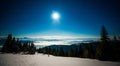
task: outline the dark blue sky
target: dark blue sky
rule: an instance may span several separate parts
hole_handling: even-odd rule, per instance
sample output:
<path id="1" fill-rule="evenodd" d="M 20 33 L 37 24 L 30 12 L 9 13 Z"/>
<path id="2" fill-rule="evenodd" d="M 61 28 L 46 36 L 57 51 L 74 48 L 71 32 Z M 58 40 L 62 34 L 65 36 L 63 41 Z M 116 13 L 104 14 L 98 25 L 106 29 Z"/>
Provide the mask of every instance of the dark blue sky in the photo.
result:
<path id="1" fill-rule="evenodd" d="M 10 33 L 17 36 L 24 35 L 63 35 L 74 35 L 99 36 L 102 24 L 103 26 L 104 24 L 107 30 L 110 35 L 120 35 L 120 7 L 118 0 L 112 0 L 114 1 L 108 0 L 42 0 L 10 0 L 1 0 L 0 3 L 0 36 L 6 35 Z M 51 17 L 52 11 L 57 11 L 61 15 L 60 20 L 58 24 L 54 24 L 52 19 Z"/>

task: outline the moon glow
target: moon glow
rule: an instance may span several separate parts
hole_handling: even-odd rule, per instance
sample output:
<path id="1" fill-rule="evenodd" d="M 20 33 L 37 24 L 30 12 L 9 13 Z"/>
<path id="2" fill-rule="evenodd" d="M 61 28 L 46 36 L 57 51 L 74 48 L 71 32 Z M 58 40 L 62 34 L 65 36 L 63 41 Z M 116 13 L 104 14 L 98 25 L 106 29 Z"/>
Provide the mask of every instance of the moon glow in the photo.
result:
<path id="1" fill-rule="evenodd" d="M 52 15 L 52 19 L 55 21 L 59 21 L 60 17 L 60 14 L 57 12 L 53 12 Z"/>

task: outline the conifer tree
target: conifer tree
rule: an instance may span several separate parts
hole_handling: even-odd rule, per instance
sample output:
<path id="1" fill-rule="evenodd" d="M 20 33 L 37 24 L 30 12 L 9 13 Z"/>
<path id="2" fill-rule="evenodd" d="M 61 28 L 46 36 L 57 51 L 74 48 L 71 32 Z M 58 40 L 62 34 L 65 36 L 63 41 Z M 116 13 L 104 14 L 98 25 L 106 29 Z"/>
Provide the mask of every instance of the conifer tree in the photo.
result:
<path id="1" fill-rule="evenodd" d="M 60 56 L 64 56 L 64 51 L 62 47 L 60 47 L 59 54 Z"/>
<path id="2" fill-rule="evenodd" d="M 17 50 L 16 43 L 15 36 L 12 40 L 10 47 L 12 49 L 9 51 L 13 52 L 17 52 L 16 48 Z"/>
<path id="3" fill-rule="evenodd" d="M 108 34 L 104 26 L 102 26 L 101 35 L 101 41 L 99 45 L 98 43 L 98 46 L 96 50 L 96 58 L 102 60 L 107 60 L 109 57 L 108 58 L 110 50 L 108 49 L 110 49 L 109 46 L 109 39 Z"/>
<path id="4" fill-rule="evenodd" d="M 30 46 L 29 53 L 31 54 L 35 54 L 36 49 L 33 43 L 33 41 Z"/>
<path id="5" fill-rule="evenodd" d="M 82 59 L 83 55 L 83 50 L 81 44 L 79 47 L 79 57 L 81 57 Z"/>
<path id="6" fill-rule="evenodd" d="M 10 53 L 11 48 L 10 48 L 12 40 L 12 34 L 8 34 L 8 36 L 2 48 L 2 52 L 9 53 Z"/>

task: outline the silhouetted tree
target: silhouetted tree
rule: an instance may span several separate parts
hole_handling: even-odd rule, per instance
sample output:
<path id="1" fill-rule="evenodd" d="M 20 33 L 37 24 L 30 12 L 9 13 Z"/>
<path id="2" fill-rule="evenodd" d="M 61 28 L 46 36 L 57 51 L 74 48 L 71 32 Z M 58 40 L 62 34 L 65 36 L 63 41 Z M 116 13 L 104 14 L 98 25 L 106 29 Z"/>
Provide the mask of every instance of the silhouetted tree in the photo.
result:
<path id="1" fill-rule="evenodd" d="M 90 44 L 90 50 L 89 48 L 90 54 L 90 58 L 95 58 L 95 53 L 94 48 L 91 42 Z"/>
<path id="2" fill-rule="evenodd" d="M 2 52 L 9 53 L 11 52 L 11 46 L 12 38 L 12 34 L 8 34 L 8 36 L 2 48 Z"/>
<path id="3" fill-rule="evenodd" d="M 83 55 L 83 50 L 81 44 L 79 47 L 79 57 L 81 57 L 82 59 Z"/>
<path id="4" fill-rule="evenodd" d="M 29 49 L 28 42 L 25 42 L 23 45 L 23 51 L 25 54 L 28 53 L 28 47 Z"/>
<path id="5" fill-rule="evenodd" d="M 88 58 L 89 56 L 89 47 L 87 46 L 86 45 L 83 51 L 83 56 L 84 58 Z"/>
<path id="6" fill-rule="evenodd" d="M 49 46 L 48 49 L 48 58 L 51 52 L 51 48 Z"/>
<path id="7" fill-rule="evenodd" d="M 43 53 L 43 52 L 42 48 L 40 48 L 36 51 L 39 53 Z"/>
<path id="8" fill-rule="evenodd" d="M 64 50 L 61 46 L 60 48 L 59 53 L 60 56 L 64 56 Z"/>
<path id="9" fill-rule="evenodd" d="M 33 43 L 34 42 L 32 42 L 29 47 L 29 53 L 31 54 L 35 54 L 36 49 Z"/>
<path id="10" fill-rule="evenodd" d="M 70 57 L 74 57 L 74 51 L 72 47 L 71 47 L 69 51 L 68 52 L 68 56 Z"/>
<path id="11" fill-rule="evenodd" d="M 74 49 L 74 57 L 79 57 L 78 53 L 79 55 L 78 51 L 79 52 L 77 47 L 75 48 Z"/>
<path id="12" fill-rule="evenodd" d="M 53 48 L 52 50 L 52 54 L 55 56 L 58 56 L 58 49 Z"/>
<path id="13" fill-rule="evenodd" d="M 11 46 L 11 52 L 17 53 L 18 52 L 18 48 L 19 48 L 15 39 L 15 37 L 13 38 L 10 48 Z"/>
<path id="14" fill-rule="evenodd" d="M 18 52 L 22 52 L 22 45 L 21 40 L 20 42 L 18 38 L 16 44 L 18 45 L 18 49 L 17 47 Z"/>
<path id="15" fill-rule="evenodd" d="M 108 49 L 110 49 L 109 46 L 109 41 L 108 34 L 104 26 L 102 26 L 101 37 L 101 41 L 99 45 L 98 43 L 98 46 L 96 50 L 96 58 L 102 60 L 107 60 L 109 57 L 110 50 Z"/>

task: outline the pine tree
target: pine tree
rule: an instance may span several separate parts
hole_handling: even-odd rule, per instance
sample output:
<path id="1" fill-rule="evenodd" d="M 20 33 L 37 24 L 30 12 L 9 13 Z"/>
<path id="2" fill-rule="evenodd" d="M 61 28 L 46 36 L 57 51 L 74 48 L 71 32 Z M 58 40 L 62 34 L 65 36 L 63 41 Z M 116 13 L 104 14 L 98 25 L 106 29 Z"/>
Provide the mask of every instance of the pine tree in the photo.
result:
<path id="1" fill-rule="evenodd" d="M 25 54 L 28 53 L 28 42 L 25 42 L 23 45 L 23 51 Z"/>
<path id="2" fill-rule="evenodd" d="M 81 57 L 82 59 L 83 55 L 83 50 L 81 44 L 79 47 L 79 57 Z"/>
<path id="3" fill-rule="evenodd" d="M 86 45 L 83 51 L 83 56 L 84 58 L 88 58 L 89 56 L 89 47 L 87 46 Z"/>
<path id="4" fill-rule="evenodd" d="M 89 49 L 90 53 L 90 58 L 95 58 L 95 53 L 93 47 L 93 46 L 90 42 L 90 51 Z"/>
<path id="5" fill-rule="evenodd" d="M 30 54 L 35 54 L 36 49 L 33 43 L 33 41 L 30 46 L 29 53 Z"/>
<path id="6" fill-rule="evenodd" d="M 16 43 L 15 36 L 12 40 L 10 47 L 12 49 L 9 51 L 13 52 L 17 52 L 16 48 L 17 50 Z"/>
<path id="7" fill-rule="evenodd" d="M 36 51 L 39 53 L 43 53 L 43 52 L 42 48 L 40 48 Z"/>
<path id="8" fill-rule="evenodd" d="M 102 26 L 101 35 L 101 41 L 96 50 L 96 58 L 102 60 L 106 60 L 110 57 L 107 57 L 110 55 L 108 55 L 110 50 L 109 49 L 109 41 L 108 34 L 104 26 Z"/>
<path id="9" fill-rule="evenodd" d="M 16 42 L 16 43 L 18 47 L 18 49 L 17 47 L 18 52 L 22 52 L 22 45 L 20 41 L 19 40 L 18 38 Z"/>
<path id="10" fill-rule="evenodd" d="M 52 50 L 52 54 L 55 56 L 58 56 L 58 49 L 53 48 Z"/>
<path id="11" fill-rule="evenodd" d="M 65 55 L 64 52 L 63 48 L 61 47 L 60 46 L 59 54 L 60 56 L 64 56 Z"/>
<path id="12" fill-rule="evenodd" d="M 103 26 L 102 25 L 101 36 L 101 42 L 108 42 L 109 39 L 108 34 L 105 27 Z"/>
<path id="13" fill-rule="evenodd" d="M 12 34 L 8 34 L 8 36 L 5 42 L 5 43 L 2 48 L 2 52 L 9 53 L 10 53 L 11 48 L 10 45 L 11 47 L 12 38 Z"/>
<path id="14" fill-rule="evenodd" d="M 79 55 L 78 51 L 79 53 L 77 46 L 74 50 L 74 54 L 75 52 L 74 57 L 78 57 L 79 56 L 78 53 Z"/>
<path id="15" fill-rule="evenodd" d="M 68 55 L 69 57 L 73 57 L 74 55 L 74 51 L 72 47 L 71 47 L 69 51 L 68 50 Z"/>

